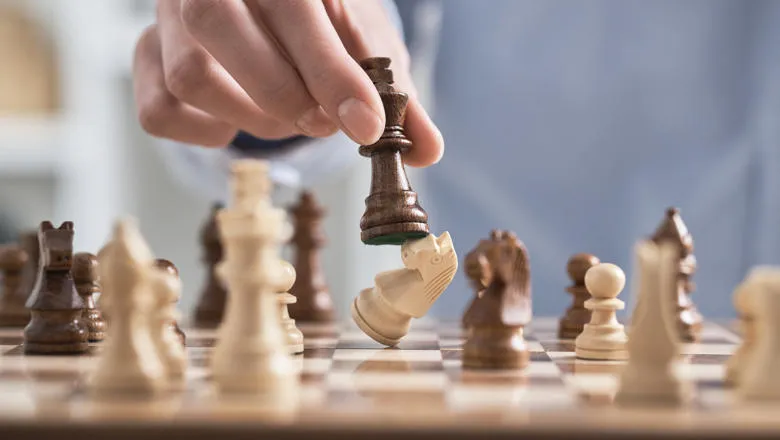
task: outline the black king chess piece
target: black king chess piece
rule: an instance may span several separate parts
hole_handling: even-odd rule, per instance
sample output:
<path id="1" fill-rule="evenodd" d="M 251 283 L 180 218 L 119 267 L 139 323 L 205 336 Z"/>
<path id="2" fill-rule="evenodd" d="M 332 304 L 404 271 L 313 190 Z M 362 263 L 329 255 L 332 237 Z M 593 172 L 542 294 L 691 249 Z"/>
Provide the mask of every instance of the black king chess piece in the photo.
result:
<path id="1" fill-rule="evenodd" d="M 425 237 L 429 232 L 427 212 L 419 205 L 417 193 L 413 191 L 407 177 L 401 155 L 413 145 L 405 135 L 403 126 L 405 118 L 408 99 L 408 95 L 395 90 L 393 86 L 393 74 L 389 67 L 391 62 L 389 58 L 377 57 L 363 60 L 360 64 L 377 88 L 384 107 L 386 122 L 383 134 L 375 144 L 359 146 L 359 154 L 372 160 L 372 176 L 370 193 L 365 201 L 366 209 L 360 221 L 361 239 L 367 245 L 399 245 L 408 240 Z"/>

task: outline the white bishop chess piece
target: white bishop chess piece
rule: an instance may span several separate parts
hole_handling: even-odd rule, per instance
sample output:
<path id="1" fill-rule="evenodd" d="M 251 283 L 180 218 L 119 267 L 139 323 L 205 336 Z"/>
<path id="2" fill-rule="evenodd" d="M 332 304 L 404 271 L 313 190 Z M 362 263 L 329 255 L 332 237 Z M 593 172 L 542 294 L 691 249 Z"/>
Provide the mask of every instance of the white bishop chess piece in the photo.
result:
<path id="1" fill-rule="evenodd" d="M 619 388 L 615 397 L 615 402 L 620 405 L 677 405 L 689 402 L 692 396 L 691 384 L 680 379 L 680 338 L 676 325 L 674 300 L 677 292 L 679 261 L 679 249 L 676 244 L 666 241 L 657 243 L 647 240 L 638 243 L 635 248 L 637 264 L 635 288 L 639 290 L 636 295 L 637 300 L 631 320 L 628 343 L 629 359 L 619 379 Z"/>
<path id="2" fill-rule="evenodd" d="M 629 358 L 626 346 L 627 338 L 623 325 L 618 322 L 616 312 L 624 308 L 625 303 L 617 298 L 625 285 L 625 274 L 621 268 L 611 263 L 601 263 L 594 266 L 587 271 L 585 278 L 585 284 L 592 297 L 584 303 L 585 307 L 592 311 L 591 322 L 584 325 L 584 329 L 575 340 L 575 353 L 578 358 L 594 360 L 625 360 Z"/>
<path id="3" fill-rule="evenodd" d="M 218 331 L 218 342 L 214 351 L 212 365 L 214 382 L 222 393 L 248 393 L 267 397 L 276 403 L 294 402 L 298 385 L 298 370 L 294 367 L 281 326 L 276 287 L 280 284 L 279 248 L 285 232 L 285 212 L 272 206 L 269 199 L 270 185 L 267 162 L 254 160 L 235 161 L 232 167 L 232 186 L 234 206 L 217 213 L 217 220 L 224 247 L 224 258 L 217 269 L 229 292 L 224 320 Z"/>
<path id="4" fill-rule="evenodd" d="M 104 295 L 107 300 L 102 302 L 102 306 L 107 308 L 111 319 L 103 349 L 96 364 L 96 369 L 87 384 L 91 393 L 105 395 L 132 393 L 147 394 L 158 392 L 167 386 L 163 365 L 156 351 L 152 336 L 150 318 L 154 308 L 154 297 L 149 283 L 153 268 L 153 256 L 133 220 L 127 219 L 120 221 L 115 225 L 111 244 L 100 256 L 99 271 Z"/>
<path id="5" fill-rule="evenodd" d="M 755 306 L 754 313 L 754 333 L 755 339 L 752 344 L 751 352 L 744 354 L 745 358 L 738 377 L 738 393 L 744 400 L 757 401 L 770 401 L 777 402 L 780 398 L 780 379 L 777 374 L 780 369 L 780 270 L 765 268 L 758 273 L 753 273 L 754 290 L 749 294 Z"/>

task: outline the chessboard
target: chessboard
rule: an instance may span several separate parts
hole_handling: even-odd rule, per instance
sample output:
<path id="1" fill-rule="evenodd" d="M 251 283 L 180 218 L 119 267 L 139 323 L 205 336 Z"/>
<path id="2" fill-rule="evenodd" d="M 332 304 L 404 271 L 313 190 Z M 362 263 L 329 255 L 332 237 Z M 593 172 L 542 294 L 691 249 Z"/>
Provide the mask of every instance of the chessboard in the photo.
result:
<path id="1" fill-rule="evenodd" d="M 304 354 L 295 356 L 302 383 L 294 405 L 277 405 L 273 402 L 217 394 L 210 382 L 209 359 L 217 338 L 214 330 L 191 328 L 186 330 L 189 365 L 185 389 L 164 396 L 142 399 L 96 400 L 85 393 L 83 385 L 102 347 L 95 343 L 85 356 L 23 355 L 21 330 L 0 330 L 0 434 L 1 439 L 87 436 L 91 438 L 240 438 L 340 438 L 371 435 L 375 438 L 482 438 L 487 434 L 509 437 L 523 433 L 538 438 L 575 438 L 724 437 L 752 433 L 780 435 L 780 420 L 776 407 L 743 404 L 723 384 L 724 363 L 739 344 L 740 338 L 729 326 L 708 322 L 703 327 L 701 342 L 683 345 L 684 377 L 696 383 L 695 401 L 681 408 L 617 407 L 612 401 L 622 362 L 575 360 L 573 341 L 556 339 L 557 319 L 536 318 L 526 335 L 532 360 L 524 371 L 471 371 L 462 369 L 460 357 L 464 335 L 457 322 L 417 321 L 398 347 L 386 348 L 369 339 L 352 324 L 300 326 L 306 337 Z"/>

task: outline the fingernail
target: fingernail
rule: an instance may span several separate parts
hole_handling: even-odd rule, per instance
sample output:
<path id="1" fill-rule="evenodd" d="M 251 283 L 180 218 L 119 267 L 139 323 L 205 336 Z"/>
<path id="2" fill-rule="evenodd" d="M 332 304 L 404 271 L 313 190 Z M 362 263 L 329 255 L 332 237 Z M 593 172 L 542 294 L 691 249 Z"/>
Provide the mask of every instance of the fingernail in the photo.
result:
<path id="1" fill-rule="evenodd" d="M 321 107 L 318 106 L 307 111 L 296 121 L 296 126 L 303 134 L 314 137 L 321 136 L 325 136 L 331 134 L 337 128 Z"/>
<path id="2" fill-rule="evenodd" d="M 355 98 L 349 98 L 342 102 L 338 108 L 338 115 L 345 130 L 350 137 L 357 142 L 364 145 L 368 145 L 372 144 L 378 140 L 382 133 L 384 128 L 384 123 L 380 115 L 373 110 L 367 103 Z"/>

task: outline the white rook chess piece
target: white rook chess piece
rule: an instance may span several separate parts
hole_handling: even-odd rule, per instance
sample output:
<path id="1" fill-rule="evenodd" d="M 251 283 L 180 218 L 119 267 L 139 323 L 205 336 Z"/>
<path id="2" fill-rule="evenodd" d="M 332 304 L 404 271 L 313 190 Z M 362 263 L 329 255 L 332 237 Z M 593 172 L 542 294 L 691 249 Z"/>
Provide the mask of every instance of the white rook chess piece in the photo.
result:
<path id="1" fill-rule="evenodd" d="M 601 263 L 594 266 L 587 271 L 585 278 L 585 284 L 592 297 L 584 303 L 585 307 L 592 311 L 591 322 L 585 325 L 581 334 L 575 339 L 575 353 L 578 358 L 597 360 L 624 360 L 628 358 L 628 354 L 626 346 L 627 338 L 623 325 L 618 322 L 615 312 L 624 308 L 625 303 L 617 298 L 625 285 L 625 274 L 621 268 L 611 263 Z"/>
<path id="2" fill-rule="evenodd" d="M 774 269 L 764 269 L 758 274 L 754 274 L 754 281 L 757 285 L 752 294 L 755 306 L 754 322 L 756 339 L 753 343 L 752 353 L 747 353 L 738 378 L 738 391 L 741 397 L 746 400 L 780 400 L 780 378 L 778 374 L 780 367 L 780 270 Z"/>
<path id="3" fill-rule="evenodd" d="M 229 292 L 224 320 L 218 331 L 218 340 L 212 360 L 213 378 L 220 392 L 261 394 L 276 402 L 292 400 L 298 385 L 298 370 L 294 367 L 281 326 L 276 288 L 280 283 L 279 247 L 285 232 L 285 212 L 271 206 L 269 198 L 268 164 L 262 161 L 243 160 L 234 162 L 232 169 L 232 184 L 234 207 L 220 211 L 216 216 L 225 251 L 224 258 L 216 270 L 226 284 Z"/>
<path id="4" fill-rule="evenodd" d="M 615 397 L 616 403 L 620 405 L 675 405 L 687 402 L 691 398 L 692 390 L 689 383 L 681 381 L 679 377 L 679 369 L 680 337 L 676 327 L 675 304 L 678 283 L 679 249 L 675 244 L 665 241 L 657 244 L 647 240 L 638 243 L 635 248 L 637 264 L 635 271 L 637 279 L 633 288 L 638 289 L 637 300 L 631 320 L 628 345 L 629 359 L 619 379 L 619 388 Z"/>

